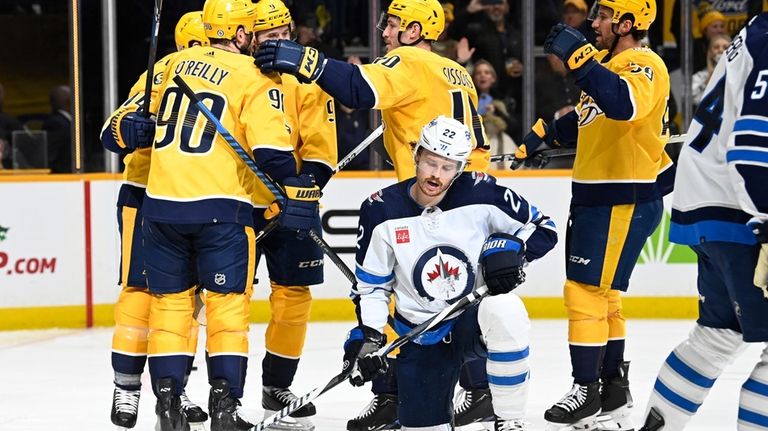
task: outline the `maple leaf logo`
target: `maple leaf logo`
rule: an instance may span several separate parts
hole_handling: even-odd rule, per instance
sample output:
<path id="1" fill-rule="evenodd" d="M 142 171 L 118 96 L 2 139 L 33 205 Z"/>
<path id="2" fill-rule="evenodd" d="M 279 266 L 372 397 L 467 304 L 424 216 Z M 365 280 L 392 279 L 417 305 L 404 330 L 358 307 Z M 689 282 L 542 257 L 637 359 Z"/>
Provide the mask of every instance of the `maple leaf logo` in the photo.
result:
<path id="1" fill-rule="evenodd" d="M 442 253 L 438 250 L 438 262 L 435 266 L 435 270 L 427 274 L 429 282 L 431 282 L 439 278 L 445 280 L 449 280 L 451 277 L 455 280 L 459 278 L 459 267 L 451 268 L 448 263 L 443 261 Z"/>

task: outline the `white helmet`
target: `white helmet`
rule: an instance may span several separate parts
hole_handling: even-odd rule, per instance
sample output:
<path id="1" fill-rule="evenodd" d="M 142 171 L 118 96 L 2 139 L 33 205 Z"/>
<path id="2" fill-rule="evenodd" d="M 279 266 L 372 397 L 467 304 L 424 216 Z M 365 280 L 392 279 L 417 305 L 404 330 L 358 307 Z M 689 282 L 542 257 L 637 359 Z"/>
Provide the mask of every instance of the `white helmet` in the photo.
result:
<path id="1" fill-rule="evenodd" d="M 421 147 L 433 153 L 451 160 L 457 161 L 459 164 L 457 175 L 461 174 L 466 166 L 468 158 L 473 148 L 470 132 L 466 125 L 452 118 L 446 117 L 441 115 L 430 122 L 422 129 L 419 140 L 414 149 L 414 158 Z"/>

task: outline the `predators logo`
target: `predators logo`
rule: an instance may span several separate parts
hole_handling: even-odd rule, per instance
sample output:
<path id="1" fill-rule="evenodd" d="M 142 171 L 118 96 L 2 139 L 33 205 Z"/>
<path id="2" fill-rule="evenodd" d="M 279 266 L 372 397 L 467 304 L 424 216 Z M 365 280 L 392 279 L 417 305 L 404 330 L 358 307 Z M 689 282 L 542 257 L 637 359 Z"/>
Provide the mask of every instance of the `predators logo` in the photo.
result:
<path id="1" fill-rule="evenodd" d="M 591 96 L 586 95 L 586 93 L 582 93 L 581 99 L 579 103 L 578 110 L 579 118 L 578 123 L 578 127 L 583 127 L 593 122 L 598 116 L 603 115 L 603 112 Z"/>

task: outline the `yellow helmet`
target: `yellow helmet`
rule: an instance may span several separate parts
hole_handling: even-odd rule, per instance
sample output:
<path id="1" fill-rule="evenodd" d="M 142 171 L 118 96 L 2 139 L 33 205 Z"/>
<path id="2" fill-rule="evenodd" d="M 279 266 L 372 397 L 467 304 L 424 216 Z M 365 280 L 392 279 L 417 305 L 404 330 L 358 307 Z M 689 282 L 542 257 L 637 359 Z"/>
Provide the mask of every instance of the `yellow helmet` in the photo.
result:
<path id="1" fill-rule="evenodd" d="M 175 41 L 178 51 L 188 48 L 192 42 L 198 42 L 204 46 L 208 46 L 210 44 L 204 29 L 201 11 L 195 11 L 193 12 L 189 12 L 183 15 L 178 22 L 175 29 Z"/>
<path id="2" fill-rule="evenodd" d="M 445 24 L 445 19 L 443 7 L 438 0 L 393 0 L 388 9 L 387 14 L 400 18 L 400 31 L 404 31 L 410 23 L 417 22 L 421 25 L 422 31 L 421 35 L 427 40 L 436 40 L 444 30 Z"/>
<path id="3" fill-rule="evenodd" d="M 289 10 L 281 0 L 261 0 L 255 5 L 256 9 L 256 19 L 254 29 L 256 32 L 292 24 L 292 18 Z"/>
<path id="4" fill-rule="evenodd" d="M 613 23 L 619 23 L 621 18 L 626 14 L 631 14 L 634 18 L 634 29 L 647 31 L 656 18 L 656 4 L 655 0 L 597 0 L 594 6 L 593 13 L 595 16 L 599 6 L 603 6 L 612 9 L 613 13 L 612 20 Z"/>
<path id="5" fill-rule="evenodd" d="M 246 32 L 252 32 L 256 17 L 255 12 L 256 9 L 250 0 L 207 0 L 204 5 L 203 10 L 203 23 L 207 37 L 213 39 L 231 39 L 235 37 L 237 30 L 240 26 L 244 27 Z"/>

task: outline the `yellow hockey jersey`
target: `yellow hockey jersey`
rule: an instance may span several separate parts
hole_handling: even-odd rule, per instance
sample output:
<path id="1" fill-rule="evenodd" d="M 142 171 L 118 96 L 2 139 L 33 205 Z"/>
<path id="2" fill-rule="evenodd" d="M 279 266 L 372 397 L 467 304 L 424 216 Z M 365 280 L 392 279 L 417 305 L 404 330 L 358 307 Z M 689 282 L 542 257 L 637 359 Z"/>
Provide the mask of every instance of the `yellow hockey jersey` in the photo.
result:
<path id="1" fill-rule="evenodd" d="M 137 187 L 142 188 L 146 187 L 150 167 L 151 155 L 151 148 L 139 148 L 128 154 L 124 159 L 125 168 L 123 172 L 123 179 L 125 183 Z M 130 89 L 128 99 L 113 112 L 107 119 L 102 129 L 103 130 L 109 127 L 114 117 L 124 115 L 125 113 L 138 111 L 143 105 L 147 71 L 144 71 Z M 166 67 L 177 53 L 177 51 L 167 55 L 155 63 L 153 70 L 154 77 L 152 83 L 150 100 L 156 96 L 159 86 L 163 80 L 163 73 Z M 126 145 L 122 142 L 122 137 L 118 132 L 117 137 L 117 145 L 126 149 Z"/>
<path id="2" fill-rule="evenodd" d="M 626 204 L 650 199 L 659 194 L 655 183 L 659 173 L 672 163 L 664 150 L 669 137 L 667 103 L 670 90 L 669 76 L 665 65 L 659 56 L 649 49 L 643 47 L 624 50 L 602 65 L 619 76 L 626 83 L 629 90 L 633 113 L 629 120 L 614 120 L 607 117 L 592 97 L 583 92 L 576 108 L 578 119 L 577 151 L 573 169 L 572 199 L 575 204 L 600 205 Z M 604 49 L 594 57 L 600 62 L 609 52 Z"/>
<path id="3" fill-rule="evenodd" d="M 285 124 L 282 102 L 283 98 L 279 76 L 264 76 L 254 64 L 251 57 L 217 48 L 197 46 L 179 52 L 166 67 L 157 98 L 152 100 L 151 111 L 157 113 L 157 124 L 143 214 L 150 220 L 173 223 L 233 222 L 251 225 L 256 177 L 216 130 L 215 125 L 205 118 L 172 80 L 177 75 L 184 79 L 201 100 L 251 156 L 254 149 L 268 149 L 279 158 L 286 157 L 293 163 L 292 149 Z"/>
<path id="4" fill-rule="evenodd" d="M 368 81 L 375 96 L 374 108 L 382 110 L 384 128 L 384 145 L 394 164 L 398 180 L 403 180 L 414 176 L 413 145 L 418 141 L 421 130 L 427 123 L 440 115 L 452 117 L 464 123 L 473 133 L 473 143 L 475 147 L 469 159 L 468 170 L 488 171 L 490 157 L 488 144 L 481 118 L 477 113 L 478 100 L 477 93 L 469 73 L 458 63 L 421 48 L 403 46 L 390 51 L 386 56 L 378 58 L 372 63 L 360 66 L 363 77 Z"/>
<path id="5" fill-rule="evenodd" d="M 310 161 L 320 163 L 332 170 L 336 167 L 338 156 L 334 99 L 315 84 L 302 84 L 291 74 L 281 74 L 282 88 L 284 96 L 285 120 L 290 133 L 290 143 L 293 148 L 298 170 L 304 161 Z M 257 207 L 267 207 L 275 198 L 263 184 L 258 182 L 253 204 Z"/>

